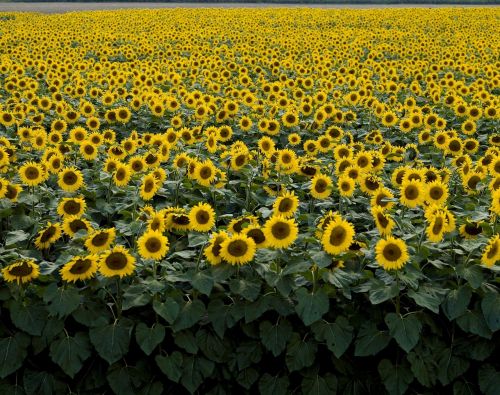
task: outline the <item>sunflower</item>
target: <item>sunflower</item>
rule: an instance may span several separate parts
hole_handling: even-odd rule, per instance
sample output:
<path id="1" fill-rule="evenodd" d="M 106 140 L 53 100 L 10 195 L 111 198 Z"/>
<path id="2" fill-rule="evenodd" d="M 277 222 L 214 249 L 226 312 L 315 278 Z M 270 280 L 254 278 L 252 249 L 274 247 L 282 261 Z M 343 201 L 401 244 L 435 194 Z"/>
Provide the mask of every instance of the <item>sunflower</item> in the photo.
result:
<path id="1" fill-rule="evenodd" d="M 159 183 L 156 179 L 153 174 L 149 174 L 145 176 L 144 175 L 140 188 L 140 195 L 143 200 L 151 200 L 159 189 Z"/>
<path id="2" fill-rule="evenodd" d="M 401 187 L 401 195 L 400 200 L 402 204 L 408 207 L 413 208 L 421 204 L 425 198 L 427 189 L 425 184 L 421 181 L 413 180 L 409 181 L 404 181 Z"/>
<path id="3" fill-rule="evenodd" d="M 92 231 L 92 226 L 88 220 L 81 218 L 77 216 L 65 216 L 63 223 L 63 230 L 68 236 L 73 237 L 79 231 L 84 230 L 88 232 Z"/>
<path id="4" fill-rule="evenodd" d="M 290 192 L 286 191 L 283 195 L 278 197 L 275 201 L 273 205 L 274 215 L 283 217 L 288 218 L 292 217 L 297 210 L 299 204 L 299 200 L 294 192 Z"/>
<path id="5" fill-rule="evenodd" d="M 210 160 L 209 160 L 196 164 L 194 177 L 199 184 L 207 187 L 211 185 L 211 183 L 215 180 L 216 176 L 216 168 Z"/>
<path id="6" fill-rule="evenodd" d="M 377 228 L 381 236 L 387 236 L 391 235 L 393 227 L 394 227 L 395 223 L 394 221 L 388 213 L 385 213 L 385 211 L 381 206 L 376 206 L 372 208 L 372 214 Z"/>
<path id="7" fill-rule="evenodd" d="M 313 197 L 317 199 L 325 199 L 331 194 L 332 190 L 332 181 L 330 177 L 326 175 L 320 174 L 316 174 L 318 175 L 314 176 L 311 182 L 311 187 L 310 192 Z"/>
<path id="8" fill-rule="evenodd" d="M 264 224 L 263 231 L 267 241 L 267 246 L 274 248 L 286 248 L 290 246 L 296 239 L 298 235 L 298 227 L 293 219 L 288 219 L 277 216 L 273 216 Z"/>
<path id="9" fill-rule="evenodd" d="M 64 191 L 69 192 L 73 192 L 77 190 L 84 185 L 83 176 L 80 170 L 79 170 L 74 167 L 65 167 L 58 175 L 58 184 Z"/>
<path id="10" fill-rule="evenodd" d="M 498 234 L 490 238 L 481 257 L 481 263 L 488 267 L 492 267 L 500 258 L 500 237 Z"/>
<path id="11" fill-rule="evenodd" d="M 426 229 L 426 233 L 429 241 L 434 242 L 439 242 L 442 240 L 445 233 L 447 229 L 447 219 L 445 214 L 440 211 L 430 218 L 429 226 Z"/>
<path id="12" fill-rule="evenodd" d="M 483 229 L 481 225 L 482 225 L 482 222 L 471 222 L 467 221 L 466 223 L 461 225 L 459 229 L 459 232 L 461 236 L 467 239 L 473 239 L 475 238 L 482 233 Z"/>
<path id="13" fill-rule="evenodd" d="M 267 240 L 265 235 L 261 227 L 257 225 L 251 225 L 245 228 L 244 228 L 242 232 L 241 233 L 253 239 L 256 245 L 256 249 L 268 247 L 267 246 Z"/>
<path id="14" fill-rule="evenodd" d="M 108 228 L 110 229 L 99 230 L 95 230 L 87 236 L 85 241 L 85 245 L 89 251 L 95 254 L 103 251 L 108 249 L 113 242 L 115 238 L 116 234 L 115 228 Z"/>
<path id="15" fill-rule="evenodd" d="M 35 245 L 38 249 L 42 250 L 47 248 L 60 238 L 61 234 L 61 228 L 60 224 L 56 223 L 52 224 L 51 222 L 48 222 L 46 227 L 39 232 L 37 237 L 35 241 Z"/>
<path id="16" fill-rule="evenodd" d="M 120 187 L 128 185 L 132 175 L 132 173 L 129 165 L 124 164 L 120 162 L 116 162 L 115 170 L 113 176 L 113 181 L 115 185 Z"/>
<path id="17" fill-rule="evenodd" d="M 167 253 L 169 249 L 169 245 L 168 238 L 159 232 L 150 230 L 144 233 L 137 241 L 139 254 L 142 258 L 147 259 L 160 260 L 164 258 Z"/>
<path id="18" fill-rule="evenodd" d="M 253 260 L 255 253 L 256 249 L 256 245 L 253 239 L 245 235 L 241 234 L 235 234 L 228 238 L 223 241 L 220 245 L 220 254 L 221 258 L 232 265 L 242 265 L 247 263 Z"/>
<path id="19" fill-rule="evenodd" d="M 34 279 L 38 277 L 40 273 L 38 266 L 33 259 L 22 259 L 10 264 L 2 269 L 2 274 L 6 282 L 17 282 L 17 284 L 23 284 L 29 282 Z"/>
<path id="20" fill-rule="evenodd" d="M 338 182 L 338 186 L 339 192 L 341 196 L 349 197 L 353 195 L 356 186 L 356 182 L 352 178 L 347 175 L 343 175 L 339 177 Z"/>
<path id="21" fill-rule="evenodd" d="M 427 195 L 425 200 L 431 204 L 442 205 L 447 200 L 449 192 L 448 193 L 448 188 L 445 184 L 437 180 L 427 184 Z"/>
<path id="22" fill-rule="evenodd" d="M 246 216 L 239 217 L 232 220 L 230 222 L 228 225 L 228 230 L 232 233 L 240 233 L 246 227 L 252 225 L 258 225 L 259 223 L 257 217 L 250 215 L 244 215 Z"/>
<path id="23" fill-rule="evenodd" d="M 122 277 L 130 275 L 134 272 L 135 266 L 135 259 L 124 246 L 118 245 L 112 249 L 105 252 L 101 257 L 99 263 L 99 270 L 101 274 L 105 277 L 111 277 L 116 276 Z"/>
<path id="24" fill-rule="evenodd" d="M 353 225 L 339 216 L 336 216 L 336 218 L 329 222 L 324 231 L 321 238 L 321 242 L 325 251 L 330 254 L 335 255 L 347 251 L 354 238 L 354 234 L 355 234 Z"/>
<path id="25" fill-rule="evenodd" d="M 9 199 L 12 202 L 16 202 L 19 195 L 22 190 L 22 188 L 20 185 L 14 184 L 9 183 L 6 187 L 6 191 L 4 197 Z"/>
<path id="26" fill-rule="evenodd" d="M 394 206 L 394 202 L 390 200 L 395 198 L 391 191 L 386 188 L 382 187 L 377 190 L 372 196 L 370 202 L 371 206 L 375 208 L 375 207 L 379 207 L 383 210 L 389 210 Z"/>
<path id="27" fill-rule="evenodd" d="M 96 274 L 98 267 L 98 257 L 95 255 L 89 255 L 85 256 L 75 256 L 60 269 L 60 274 L 62 279 L 67 282 L 75 282 L 79 280 L 86 280 L 92 278 Z"/>
<path id="28" fill-rule="evenodd" d="M 209 204 L 205 203 L 200 203 L 190 209 L 189 216 L 189 220 L 191 229 L 200 232 L 207 232 L 211 230 L 215 224 L 215 213 L 213 209 Z"/>
<path id="29" fill-rule="evenodd" d="M 400 269 L 408 262 L 409 258 L 407 250 L 407 246 L 403 240 L 389 236 L 384 239 L 379 240 L 376 245 L 375 249 L 377 262 L 386 270 Z"/>
<path id="30" fill-rule="evenodd" d="M 204 250 L 204 254 L 211 265 L 216 265 L 222 262 L 222 258 L 220 253 L 221 251 L 221 245 L 225 240 L 229 238 L 228 234 L 223 231 L 219 231 L 221 232 L 212 233 L 210 241 L 208 245 Z"/>
<path id="31" fill-rule="evenodd" d="M 45 179 L 45 172 L 43 168 L 40 164 L 30 161 L 24 163 L 19 169 L 19 175 L 23 183 L 29 186 L 35 186 L 41 184 Z"/>
<path id="32" fill-rule="evenodd" d="M 86 207 L 86 202 L 82 195 L 81 197 L 62 198 L 57 207 L 57 212 L 60 216 L 65 217 L 71 216 L 76 217 L 80 217 L 84 214 Z"/>
<path id="33" fill-rule="evenodd" d="M 98 150 L 96 146 L 91 142 L 87 140 L 87 141 L 82 142 L 80 146 L 79 151 L 83 158 L 88 161 L 91 161 L 96 159 L 98 155 Z"/>

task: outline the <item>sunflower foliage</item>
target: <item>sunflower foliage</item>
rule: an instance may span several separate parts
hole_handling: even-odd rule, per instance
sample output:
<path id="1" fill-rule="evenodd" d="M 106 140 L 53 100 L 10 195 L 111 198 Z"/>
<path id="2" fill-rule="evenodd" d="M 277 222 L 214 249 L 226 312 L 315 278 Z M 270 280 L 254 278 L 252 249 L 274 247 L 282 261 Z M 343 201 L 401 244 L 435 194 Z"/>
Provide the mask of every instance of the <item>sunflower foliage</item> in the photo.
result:
<path id="1" fill-rule="evenodd" d="M 498 215 L 500 211 L 499 71 L 498 8 L 429 10 L 209 9 L 91 12 L 64 14 L 2 14 L 0 30 L 0 391 L 5 394 L 102 393 L 131 394 L 195 393 L 331 394 L 406 393 L 498 394 L 500 369 L 498 358 L 500 320 Z"/>

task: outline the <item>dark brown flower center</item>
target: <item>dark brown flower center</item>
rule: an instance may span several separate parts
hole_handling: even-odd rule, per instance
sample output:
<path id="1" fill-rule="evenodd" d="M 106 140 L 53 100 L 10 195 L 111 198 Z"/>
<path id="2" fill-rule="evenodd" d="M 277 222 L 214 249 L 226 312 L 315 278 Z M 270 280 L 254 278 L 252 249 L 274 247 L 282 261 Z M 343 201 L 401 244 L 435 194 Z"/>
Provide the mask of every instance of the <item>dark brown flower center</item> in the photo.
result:
<path id="1" fill-rule="evenodd" d="M 396 261 L 402 256 L 402 252 L 399 246 L 395 244 L 389 243 L 384 247 L 383 251 L 383 255 L 385 259 L 392 262 Z"/>
<path id="2" fill-rule="evenodd" d="M 12 268 L 8 271 L 10 275 L 17 277 L 25 277 L 30 275 L 33 271 L 33 267 L 26 262 L 22 262 L 22 263 Z"/>
<path id="3" fill-rule="evenodd" d="M 153 237 L 148 238 L 148 239 L 145 244 L 145 246 L 148 252 L 153 253 L 160 251 L 162 244 L 160 240 L 156 237 L 153 236 Z"/>
<path id="4" fill-rule="evenodd" d="M 109 234 L 106 232 L 100 232 L 92 238 L 91 242 L 93 246 L 100 247 L 105 245 L 109 239 Z"/>
<path id="5" fill-rule="evenodd" d="M 67 171 L 63 176 L 63 182 L 67 185 L 73 185 L 77 183 L 78 178 L 76 174 L 72 171 Z"/>
<path id="6" fill-rule="evenodd" d="M 347 233 L 344 227 L 340 225 L 337 225 L 331 230 L 329 240 L 330 244 L 336 246 L 340 246 L 345 240 L 347 236 Z"/>
<path id="7" fill-rule="evenodd" d="M 40 176 L 40 172 L 38 168 L 33 166 L 29 166 L 25 171 L 25 177 L 29 180 L 35 180 Z"/>
<path id="8" fill-rule="evenodd" d="M 105 263 L 108 268 L 112 270 L 121 270 L 125 268 L 128 262 L 127 258 L 123 253 L 119 252 L 113 252 L 105 259 Z"/>
<path id="9" fill-rule="evenodd" d="M 75 275 L 82 274 L 86 273 L 90 268 L 93 262 L 89 259 L 78 259 L 71 267 L 69 271 L 73 274 Z"/>
<path id="10" fill-rule="evenodd" d="M 248 246 L 246 242 L 242 240 L 232 240 L 228 245 L 227 249 L 229 254 L 234 257 L 240 257 L 245 255 L 248 250 Z"/>
<path id="11" fill-rule="evenodd" d="M 277 240 L 282 240 L 286 238 L 290 235 L 291 231 L 290 226 L 288 223 L 282 222 L 278 222 L 274 224 L 273 224 L 271 228 L 271 232 L 274 238 L 279 239 Z"/>
<path id="12" fill-rule="evenodd" d="M 210 219 L 210 217 L 209 213 L 203 210 L 200 210 L 196 212 L 196 220 L 198 224 L 202 224 L 203 225 L 208 223 Z"/>

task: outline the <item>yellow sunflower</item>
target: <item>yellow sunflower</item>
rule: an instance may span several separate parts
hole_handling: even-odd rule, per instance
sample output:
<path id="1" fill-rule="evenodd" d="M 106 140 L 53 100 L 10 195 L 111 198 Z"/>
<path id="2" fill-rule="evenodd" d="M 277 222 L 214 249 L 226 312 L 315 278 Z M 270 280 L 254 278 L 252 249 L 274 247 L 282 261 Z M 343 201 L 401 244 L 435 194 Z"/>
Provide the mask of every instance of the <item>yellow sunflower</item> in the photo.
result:
<path id="1" fill-rule="evenodd" d="M 64 191 L 69 192 L 74 192 L 80 188 L 84 185 L 83 176 L 80 170 L 79 170 L 74 167 L 66 167 L 59 172 L 58 177 L 58 184 Z"/>
<path id="2" fill-rule="evenodd" d="M 332 190 L 332 181 L 330 177 L 322 174 L 318 174 L 312 178 L 311 187 L 310 191 L 312 196 L 317 199 L 325 199 L 331 194 Z"/>
<path id="3" fill-rule="evenodd" d="M 89 255 L 85 256 L 75 256 L 60 269 L 60 274 L 62 279 L 67 282 L 75 282 L 79 280 L 86 280 L 92 278 L 96 274 L 98 267 L 98 257 L 95 255 Z"/>
<path id="4" fill-rule="evenodd" d="M 296 239 L 298 235 L 298 227 L 293 219 L 288 219 L 278 216 L 274 216 L 268 219 L 263 228 L 263 231 L 267 241 L 267 246 L 274 248 L 286 248 L 290 246 Z"/>
<path id="5" fill-rule="evenodd" d="M 24 163 L 19 169 L 19 175 L 23 183 L 29 186 L 35 186 L 41 184 L 45 179 L 45 172 L 41 165 L 34 162 L 30 161 Z"/>
<path id="6" fill-rule="evenodd" d="M 223 241 L 220 245 L 220 256 L 227 262 L 233 265 L 242 265 L 247 263 L 253 260 L 255 254 L 256 248 L 255 243 L 253 239 L 245 235 L 241 234 L 235 234 L 228 238 Z"/>
<path id="7" fill-rule="evenodd" d="M 415 180 L 407 180 L 402 183 L 401 189 L 401 195 L 400 200 L 402 204 L 408 207 L 413 208 L 421 204 L 426 196 L 427 189 L 425 184 L 423 182 Z"/>
<path id="8" fill-rule="evenodd" d="M 60 216 L 65 217 L 71 216 L 76 217 L 80 217 L 84 214 L 86 207 L 86 203 L 84 198 L 81 195 L 80 197 L 62 198 L 57 207 L 57 212 Z"/>
<path id="9" fill-rule="evenodd" d="M 497 261 L 500 260 L 500 236 L 497 234 L 492 237 L 488 242 L 481 257 L 481 263 L 486 266 L 491 267 L 496 264 Z"/>
<path id="10" fill-rule="evenodd" d="M 191 229 L 200 232 L 207 232 L 211 230 L 215 224 L 215 213 L 212 207 L 207 203 L 200 203 L 190 209 L 189 216 L 189 220 L 191 227 Z"/>
<path id="11" fill-rule="evenodd" d="M 23 284 L 29 282 L 34 279 L 38 277 L 40 273 L 38 266 L 33 259 L 22 259 L 10 264 L 2 269 L 2 274 L 6 282 L 17 282 L 17 284 Z"/>
<path id="12" fill-rule="evenodd" d="M 212 233 L 210 241 L 206 248 L 204 250 L 204 254 L 210 264 L 216 265 L 222 262 L 222 257 L 220 253 L 221 251 L 221 245 L 225 240 L 229 238 L 228 234 L 223 231 L 219 231 L 221 232 Z"/>
<path id="13" fill-rule="evenodd" d="M 386 270 L 390 270 L 399 269 L 403 267 L 409 260 L 409 256 L 407 250 L 407 246 L 403 240 L 388 236 L 387 238 L 379 240 L 376 245 L 375 249 L 377 262 Z"/>
<path id="14" fill-rule="evenodd" d="M 101 274 L 105 277 L 112 277 L 117 276 L 122 277 L 130 275 L 134 272 L 135 268 L 135 259 L 124 246 L 118 245 L 112 249 L 105 252 L 101 257 L 99 263 L 99 270 Z"/>
<path id="15" fill-rule="evenodd" d="M 166 255 L 169 249 L 169 245 L 168 238 L 159 232 L 155 231 L 149 230 L 142 235 L 137 241 L 139 254 L 142 258 L 147 259 L 159 260 L 163 259 Z"/>
<path id="16" fill-rule="evenodd" d="M 276 199 L 273 205 L 274 215 L 286 218 L 294 217 L 293 216 L 297 210 L 299 204 L 299 200 L 294 192 L 289 192 L 287 191 L 280 196 Z"/>
<path id="17" fill-rule="evenodd" d="M 99 230 L 95 230 L 87 236 L 85 241 L 85 245 L 89 251 L 95 254 L 103 251 L 107 250 L 114 241 L 116 234 L 115 228 L 108 228 L 110 229 Z"/>
<path id="18" fill-rule="evenodd" d="M 37 237 L 35 241 L 35 245 L 38 249 L 42 250 L 47 248 L 60 238 L 61 234 L 61 228 L 60 224 L 56 223 L 52 224 L 51 222 L 48 222 L 46 227 L 39 232 Z"/>
<path id="19" fill-rule="evenodd" d="M 144 175 L 140 188 L 140 195 L 143 200 L 151 200 L 159 189 L 159 183 L 156 179 L 153 174 L 149 174 L 145 176 Z"/>
<path id="20" fill-rule="evenodd" d="M 74 216 L 65 216 L 63 223 L 63 230 L 68 236 L 73 237 L 79 230 L 84 230 L 88 232 L 92 231 L 92 227 L 89 221 L 80 217 Z"/>
<path id="21" fill-rule="evenodd" d="M 335 216 L 335 218 L 329 222 L 324 231 L 321 238 L 321 242 L 325 251 L 330 254 L 335 255 L 340 254 L 348 250 L 354 238 L 354 234 L 355 234 L 353 225 L 339 216 Z"/>

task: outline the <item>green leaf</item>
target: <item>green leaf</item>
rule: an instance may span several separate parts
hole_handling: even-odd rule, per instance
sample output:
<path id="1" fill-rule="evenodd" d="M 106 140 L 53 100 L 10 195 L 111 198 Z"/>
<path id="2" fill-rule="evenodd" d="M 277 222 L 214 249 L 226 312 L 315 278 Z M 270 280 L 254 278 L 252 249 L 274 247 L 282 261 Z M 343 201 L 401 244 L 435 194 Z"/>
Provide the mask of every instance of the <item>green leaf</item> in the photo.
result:
<path id="1" fill-rule="evenodd" d="M 256 341 L 247 341 L 237 346 L 236 352 L 236 358 L 238 365 L 238 370 L 243 370 L 249 367 L 253 364 L 256 364 L 260 362 L 262 357 L 263 351 L 260 342 Z"/>
<path id="2" fill-rule="evenodd" d="M 378 370 L 383 382 L 385 387 L 390 395 L 400 395 L 404 394 L 408 388 L 409 384 L 413 381 L 413 376 L 410 370 L 405 365 L 401 364 L 393 365 L 388 359 L 383 359 L 378 366 Z"/>
<path id="3" fill-rule="evenodd" d="M 415 347 L 419 340 L 422 327 L 420 320 L 413 314 L 408 315 L 404 317 L 399 314 L 390 313 L 385 316 L 385 321 L 389 329 L 390 334 L 397 342 L 402 349 L 408 352 Z"/>
<path id="4" fill-rule="evenodd" d="M 433 359 L 431 354 L 427 352 L 424 356 L 420 353 L 412 351 L 408 354 L 407 358 L 410 363 L 412 372 L 419 382 L 423 385 L 429 388 L 433 387 L 436 383 L 437 379 L 437 365 Z"/>
<path id="5" fill-rule="evenodd" d="M 205 307 L 203 303 L 199 300 L 195 300 L 193 301 L 188 301 L 183 307 L 177 319 L 174 323 L 173 328 L 175 332 L 180 331 L 191 327 L 195 324 L 201 320 L 205 313 Z"/>
<path id="6" fill-rule="evenodd" d="M 260 376 L 257 370 L 256 370 L 252 368 L 248 368 L 241 370 L 238 374 L 236 380 L 237 381 L 239 385 L 243 386 L 245 389 L 249 390 L 252 386 L 258 379 Z"/>
<path id="7" fill-rule="evenodd" d="M 375 355 L 386 347 L 392 338 L 384 331 L 379 331 L 376 325 L 372 322 L 366 322 L 362 324 L 362 325 L 358 334 L 357 339 L 355 343 L 355 356 L 364 356 Z"/>
<path id="8" fill-rule="evenodd" d="M 80 304 L 80 306 L 72 313 L 72 317 L 79 323 L 85 326 L 90 327 L 98 327 L 106 325 L 110 322 L 111 314 L 109 308 L 105 308 L 104 303 L 98 303 L 90 300 L 86 300 L 85 303 Z"/>
<path id="9" fill-rule="evenodd" d="M 28 239 L 30 235 L 24 231 L 22 230 L 14 230 L 16 231 L 11 231 L 6 234 L 5 239 L 5 246 L 11 246 L 22 242 Z"/>
<path id="10" fill-rule="evenodd" d="M 173 324 L 177 318 L 180 310 L 178 303 L 174 299 L 167 297 L 164 303 L 154 300 L 153 304 L 153 308 L 156 313 L 161 317 L 170 324 Z"/>
<path id="11" fill-rule="evenodd" d="M 332 263 L 332 257 L 325 252 L 321 250 L 310 254 L 310 255 L 313 262 L 320 268 L 325 268 L 331 265 Z M 304 262 L 308 262 L 308 260 L 303 260 Z"/>
<path id="12" fill-rule="evenodd" d="M 27 349 L 30 344 L 30 338 L 23 333 L 17 332 L 12 336 L 0 339 L 0 378 L 2 379 L 16 371 L 22 366 L 23 362 L 27 355 Z"/>
<path id="13" fill-rule="evenodd" d="M 337 379 L 332 373 L 328 373 L 323 376 L 316 374 L 311 377 L 304 377 L 301 384 L 302 392 L 303 394 L 314 395 L 333 395 L 337 393 Z"/>
<path id="14" fill-rule="evenodd" d="M 226 329 L 226 316 L 228 312 L 228 308 L 221 299 L 214 299 L 209 302 L 207 310 L 209 320 L 212 324 L 215 331 L 219 337 L 223 337 Z"/>
<path id="15" fill-rule="evenodd" d="M 472 296 L 472 290 L 467 286 L 461 286 L 458 288 L 450 291 L 447 295 L 442 305 L 443 311 L 450 321 L 455 319 L 461 315 L 465 313 L 466 310 Z"/>
<path id="16" fill-rule="evenodd" d="M 500 295 L 491 291 L 485 295 L 481 303 L 481 307 L 487 324 L 490 330 L 494 332 L 500 329 Z"/>
<path id="17" fill-rule="evenodd" d="M 176 333 L 174 340 L 175 344 L 189 353 L 194 354 L 198 352 L 199 348 L 197 343 L 196 338 L 192 332 L 187 330 L 180 332 Z"/>
<path id="18" fill-rule="evenodd" d="M 146 287 L 143 285 L 134 285 L 127 288 L 124 293 L 123 296 L 122 310 L 127 310 L 131 308 L 140 307 L 147 305 L 151 302 L 151 295 L 147 291 Z"/>
<path id="19" fill-rule="evenodd" d="M 182 355 L 179 351 L 175 351 L 169 356 L 163 356 L 157 355 L 155 358 L 156 363 L 164 374 L 172 381 L 178 383 L 182 375 L 182 366 L 183 360 Z"/>
<path id="20" fill-rule="evenodd" d="M 325 341 L 328 348 L 338 359 L 342 356 L 349 346 L 353 338 L 353 327 L 349 325 L 349 323 L 345 317 L 339 316 L 333 324 L 323 320 L 318 321 L 313 324 L 311 328 L 317 341 Z"/>
<path id="21" fill-rule="evenodd" d="M 188 235 L 188 246 L 191 247 L 197 247 L 202 245 L 206 243 L 208 239 L 208 235 L 201 233 L 191 233 L 191 231 Z"/>
<path id="22" fill-rule="evenodd" d="M 289 379 L 285 376 L 272 376 L 266 372 L 261 378 L 259 382 L 259 390 L 261 395 L 285 395 L 289 393 L 288 386 L 289 388 Z"/>
<path id="23" fill-rule="evenodd" d="M 223 363 L 228 361 L 228 357 L 231 353 L 225 342 L 210 331 L 204 329 L 196 331 L 196 342 L 200 349 L 207 358 L 213 361 L 219 363 Z"/>
<path id="24" fill-rule="evenodd" d="M 285 358 L 287 366 L 290 372 L 297 371 L 310 366 L 314 363 L 315 357 L 317 350 L 317 344 L 313 341 L 309 339 L 305 340 L 300 337 L 297 333 L 294 333 L 287 348 L 286 358 Z"/>
<path id="25" fill-rule="evenodd" d="M 61 393 L 65 393 L 67 387 L 61 382 L 55 379 L 54 375 L 44 371 L 33 371 L 26 368 L 23 375 L 24 388 L 27 395 L 51 395 Z"/>
<path id="26" fill-rule="evenodd" d="M 397 296 L 399 292 L 398 284 L 394 281 L 391 285 L 387 285 L 383 282 L 379 280 L 371 280 L 371 286 L 369 292 L 369 296 L 370 302 L 374 305 L 382 303 L 388 300 Z"/>
<path id="27" fill-rule="evenodd" d="M 81 298 L 77 289 L 71 287 L 67 288 L 62 287 L 58 288 L 56 283 L 51 283 L 45 290 L 43 299 L 47 304 L 47 309 L 50 315 L 62 318 L 67 316 L 77 309 L 80 304 Z"/>
<path id="28" fill-rule="evenodd" d="M 194 393 L 203 382 L 207 378 L 211 375 L 213 371 L 215 366 L 213 362 L 203 357 L 190 356 L 183 359 L 183 367 L 181 381 L 182 385 L 191 393 Z"/>
<path id="29" fill-rule="evenodd" d="M 197 272 L 193 277 L 192 282 L 192 286 L 197 290 L 203 294 L 209 296 L 212 290 L 214 283 L 213 278 L 210 276 L 205 272 Z"/>
<path id="30" fill-rule="evenodd" d="M 470 365 L 468 361 L 462 358 L 455 356 L 449 348 L 447 348 L 442 351 L 438 357 L 438 379 L 443 385 L 447 385 L 455 379 L 467 371 Z"/>
<path id="31" fill-rule="evenodd" d="M 280 319 L 276 325 L 271 324 L 269 321 L 262 321 L 259 327 L 261 340 L 263 345 L 276 357 L 283 352 L 290 337 L 292 333 L 292 327 L 288 321 L 284 319 Z"/>
<path id="32" fill-rule="evenodd" d="M 473 265 L 469 266 L 459 265 L 457 268 L 457 274 L 463 278 L 468 281 L 469 285 L 474 289 L 478 289 L 484 283 L 484 278 L 481 267 L 478 265 Z"/>
<path id="33" fill-rule="evenodd" d="M 88 337 L 84 332 L 78 332 L 74 337 L 66 336 L 54 341 L 50 346 L 50 356 L 53 361 L 58 364 L 65 373 L 72 378 L 80 371 L 83 365 L 84 361 L 88 359 L 91 355 Z"/>
<path id="34" fill-rule="evenodd" d="M 485 364 L 479 368 L 478 375 L 478 380 L 480 388 L 483 394 L 488 395 L 497 395 L 500 387 L 500 372 L 496 371 L 494 367 L 488 364 Z"/>
<path id="35" fill-rule="evenodd" d="M 467 312 L 456 319 L 458 326 L 463 330 L 468 333 L 472 333 L 488 339 L 491 339 L 492 334 L 482 314 L 478 311 L 472 311 L 468 310 Z"/>
<path id="36" fill-rule="evenodd" d="M 165 336 L 165 329 L 163 325 L 159 324 L 155 324 L 150 328 L 144 323 L 140 322 L 136 327 L 135 336 L 137 342 L 145 354 L 149 356 L 152 352 L 163 340 Z"/>
<path id="37" fill-rule="evenodd" d="M 409 290 L 408 296 L 414 300 L 419 306 L 424 307 L 432 311 L 437 314 L 439 313 L 439 307 L 443 298 L 443 294 L 447 291 L 442 289 L 438 289 L 429 285 L 425 285 L 419 287 L 418 291 L 413 290 Z"/>
<path id="38" fill-rule="evenodd" d="M 260 287 L 261 287 L 260 283 L 250 281 L 242 279 L 233 279 L 230 283 L 230 289 L 233 293 L 241 296 L 250 301 L 255 301 L 260 294 Z"/>
<path id="39" fill-rule="evenodd" d="M 111 368 L 106 377 L 108 383 L 111 388 L 115 394 L 120 395 L 134 395 L 138 392 L 135 390 L 134 379 L 137 374 L 134 367 L 118 365 L 116 365 Z"/>
<path id="40" fill-rule="evenodd" d="M 93 328 L 90 329 L 89 333 L 91 341 L 100 356 L 110 364 L 114 363 L 124 356 L 128 352 L 131 335 L 134 324 L 132 321 L 125 318 L 120 319 L 115 321 L 115 323 L 101 327 Z"/>
<path id="41" fill-rule="evenodd" d="M 304 288 L 299 288 L 296 292 L 298 303 L 295 309 L 297 313 L 304 323 L 305 325 L 309 326 L 314 322 L 322 318 L 322 317 L 329 309 L 329 300 L 327 295 L 324 290 L 320 289 L 314 293 L 310 293 Z"/>
<path id="42" fill-rule="evenodd" d="M 11 319 L 15 326 L 33 336 L 40 336 L 47 320 L 47 313 L 44 306 L 42 304 L 30 305 L 26 305 L 18 301 L 12 300 L 8 304 Z"/>

